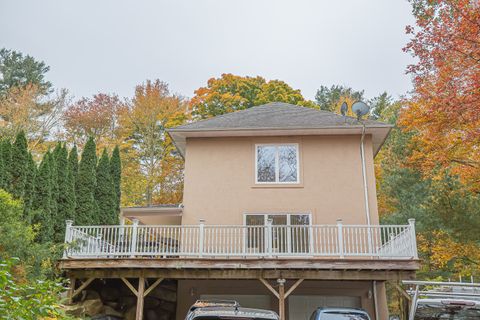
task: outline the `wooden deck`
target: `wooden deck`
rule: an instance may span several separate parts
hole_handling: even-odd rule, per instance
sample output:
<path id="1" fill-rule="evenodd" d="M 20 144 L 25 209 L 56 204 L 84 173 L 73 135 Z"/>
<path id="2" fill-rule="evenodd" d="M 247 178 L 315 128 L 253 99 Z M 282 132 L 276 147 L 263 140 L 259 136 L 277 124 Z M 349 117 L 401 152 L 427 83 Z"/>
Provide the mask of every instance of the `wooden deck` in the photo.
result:
<path id="1" fill-rule="evenodd" d="M 60 268 L 76 278 L 137 278 L 141 276 L 148 278 L 193 279 L 276 279 L 280 278 L 295 279 L 299 278 L 317 280 L 392 280 L 413 279 L 420 264 L 419 260 L 392 259 L 388 260 L 354 259 L 311 259 L 306 258 L 264 259 L 206 259 L 180 258 L 168 259 L 158 258 L 122 258 L 114 259 L 110 258 L 104 259 L 95 258 L 87 259 L 62 259 L 59 263 Z"/>

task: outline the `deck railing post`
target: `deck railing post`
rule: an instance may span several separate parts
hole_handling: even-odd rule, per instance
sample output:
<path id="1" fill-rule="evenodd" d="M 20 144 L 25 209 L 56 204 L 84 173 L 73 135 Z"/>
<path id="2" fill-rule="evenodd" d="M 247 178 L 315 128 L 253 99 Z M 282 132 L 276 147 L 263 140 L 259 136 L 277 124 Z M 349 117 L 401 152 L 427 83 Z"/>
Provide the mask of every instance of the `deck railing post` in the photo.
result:
<path id="1" fill-rule="evenodd" d="M 338 243 L 338 247 L 340 258 L 344 258 L 345 253 L 344 250 L 343 228 L 343 223 L 342 219 L 337 219 L 337 231 Z"/>
<path id="2" fill-rule="evenodd" d="M 200 219 L 199 222 L 199 246 L 198 250 L 199 254 L 199 258 L 203 256 L 204 248 L 205 228 L 205 221 L 204 219 Z"/>
<path id="3" fill-rule="evenodd" d="M 412 255 L 414 259 L 418 259 L 418 255 L 416 238 L 415 225 L 415 219 L 409 219 L 408 221 L 411 234 L 411 243 Z"/>
<path id="4" fill-rule="evenodd" d="M 72 242 L 71 229 L 73 224 L 73 220 L 66 220 L 65 239 L 65 247 L 63 256 L 65 259 L 68 255 L 68 249 L 69 251 L 68 245 Z"/>
<path id="5" fill-rule="evenodd" d="M 132 228 L 130 243 L 130 257 L 134 257 L 136 252 L 137 243 L 138 227 L 139 221 L 138 219 L 134 219 L 133 218 L 132 223 L 133 221 Z"/>
<path id="6" fill-rule="evenodd" d="M 268 252 L 268 256 L 271 257 L 272 257 L 272 246 L 273 248 L 272 241 L 273 243 L 272 235 L 273 237 L 272 229 L 272 225 L 273 219 L 269 218 L 271 219 L 267 219 L 267 223 L 266 234 L 267 239 L 266 243 L 267 245 L 266 252 Z"/>

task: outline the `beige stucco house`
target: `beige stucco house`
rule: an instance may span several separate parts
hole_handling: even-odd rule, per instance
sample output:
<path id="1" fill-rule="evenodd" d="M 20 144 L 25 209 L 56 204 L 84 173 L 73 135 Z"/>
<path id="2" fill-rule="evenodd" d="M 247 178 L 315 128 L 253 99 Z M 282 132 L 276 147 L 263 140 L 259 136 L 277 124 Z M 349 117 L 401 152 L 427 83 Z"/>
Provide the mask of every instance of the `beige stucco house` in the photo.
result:
<path id="1" fill-rule="evenodd" d="M 143 292 L 145 279 L 156 285 L 155 279 L 174 279 L 177 284 L 176 319 L 183 319 L 190 305 L 197 299 L 237 299 L 241 305 L 278 310 L 282 319 L 306 320 L 317 306 L 344 306 L 365 308 L 375 319 L 388 319 L 384 282 L 413 277 L 418 264 L 413 220 L 401 226 L 380 226 L 377 208 L 376 187 L 373 161 L 390 131 L 391 125 L 369 120 L 359 120 L 328 112 L 281 103 L 271 103 L 173 128 L 168 132 L 185 161 L 185 182 L 183 204 L 122 209 L 122 218 L 134 223 L 121 226 L 100 228 L 73 226 L 67 228 L 67 243 L 81 237 L 87 244 L 67 251 L 61 265 L 75 279 L 106 277 L 138 279 L 138 320 L 142 317 Z"/>

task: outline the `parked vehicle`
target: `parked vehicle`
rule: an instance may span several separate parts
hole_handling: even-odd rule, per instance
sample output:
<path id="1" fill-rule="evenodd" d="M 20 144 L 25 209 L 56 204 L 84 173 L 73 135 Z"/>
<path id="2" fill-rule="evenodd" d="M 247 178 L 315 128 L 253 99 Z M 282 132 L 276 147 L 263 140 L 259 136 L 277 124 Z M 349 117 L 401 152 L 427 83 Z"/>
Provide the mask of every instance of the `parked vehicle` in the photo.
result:
<path id="1" fill-rule="evenodd" d="M 451 299 L 419 299 L 417 302 L 417 306 L 414 318 L 416 320 L 476 320 L 480 319 L 480 301 Z"/>
<path id="2" fill-rule="evenodd" d="M 371 320 L 368 314 L 365 310 L 356 308 L 345 308 L 321 307 L 312 313 L 310 320 Z"/>
<path id="3" fill-rule="evenodd" d="M 233 300 L 218 300 L 212 299 L 210 300 L 198 300 L 191 306 L 189 310 L 190 312 L 195 310 L 199 308 L 210 307 L 240 307 L 240 305 L 237 301 Z"/>
<path id="4" fill-rule="evenodd" d="M 238 302 L 231 300 L 198 300 L 190 309 L 185 319 L 186 320 L 221 320 L 225 319 L 232 320 L 238 319 L 239 320 L 279 320 L 278 315 L 274 312 L 269 310 L 248 308 L 241 307 Z"/>
<path id="5" fill-rule="evenodd" d="M 480 284 L 476 283 L 450 282 L 414 281 L 402 281 L 406 285 L 412 286 L 407 291 L 412 297 L 412 302 L 409 315 L 409 320 L 476 320 L 480 319 Z"/>

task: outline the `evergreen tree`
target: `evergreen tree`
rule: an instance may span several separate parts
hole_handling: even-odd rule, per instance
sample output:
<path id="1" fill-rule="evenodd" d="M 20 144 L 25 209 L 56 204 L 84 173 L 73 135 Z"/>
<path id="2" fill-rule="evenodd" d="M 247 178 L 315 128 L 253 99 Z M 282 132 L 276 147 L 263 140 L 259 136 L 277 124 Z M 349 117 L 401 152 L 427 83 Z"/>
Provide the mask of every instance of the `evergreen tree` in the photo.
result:
<path id="1" fill-rule="evenodd" d="M 0 188 L 4 189 L 5 191 L 10 192 L 11 172 L 11 168 L 12 158 L 11 151 L 12 147 L 10 141 L 8 140 L 4 140 L 4 141 L 0 143 L 1 153 L 0 151 L 2 158 L 2 175 L 0 183 L 1 183 Z"/>
<path id="2" fill-rule="evenodd" d="M 115 193 L 115 213 L 117 217 L 120 213 L 121 190 L 121 161 L 119 148 L 120 147 L 116 146 L 113 151 L 110 161 L 110 167 Z"/>
<path id="3" fill-rule="evenodd" d="M 3 141 L 0 141 L 0 189 L 2 189 L 4 188 L 5 170 L 6 170 L 5 167 L 3 156 Z"/>
<path id="4" fill-rule="evenodd" d="M 55 221 L 55 238 L 57 242 L 63 241 L 65 229 L 65 220 L 73 218 L 75 209 L 75 193 L 72 174 L 68 160 L 68 153 L 66 147 L 62 145 L 56 153 L 56 182 L 59 191 L 57 195 L 57 215 Z"/>
<path id="5" fill-rule="evenodd" d="M 76 184 L 76 183 L 78 175 L 78 168 L 79 164 L 78 157 L 78 153 L 76 145 L 74 145 L 69 154 L 68 157 L 69 166 L 72 173 L 72 177 L 74 184 L 75 186 Z"/>
<path id="6" fill-rule="evenodd" d="M 60 219 L 58 216 L 58 201 L 59 193 L 58 176 L 58 172 L 57 161 L 58 155 L 61 149 L 61 143 L 57 143 L 55 149 L 51 152 L 48 153 L 50 154 L 49 158 L 51 173 L 51 190 L 52 194 L 51 205 L 51 212 L 52 218 L 55 224 L 54 225 L 55 235 L 59 228 L 56 226 Z"/>
<path id="7" fill-rule="evenodd" d="M 96 166 L 97 162 L 96 153 L 96 146 L 92 137 L 90 137 L 85 145 L 79 165 L 78 176 L 76 183 L 76 192 L 77 196 L 76 211 L 77 224 L 82 225 L 91 225 L 98 224 L 99 220 L 96 211 L 97 207 L 95 199 L 96 181 Z"/>
<path id="8" fill-rule="evenodd" d="M 98 204 L 99 214 L 99 220 L 100 224 L 114 224 L 118 223 L 118 217 L 116 213 L 116 194 L 112 177 L 109 158 L 106 149 L 104 149 L 99 161 L 97 168 L 97 185 L 95 197 Z"/>
<path id="9" fill-rule="evenodd" d="M 10 185 L 10 191 L 13 196 L 18 199 L 23 197 L 26 181 L 26 175 L 28 159 L 28 152 L 27 141 L 23 130 L 17 134 L 15 141 L 12 146 L 11 151 L 11 155 L 10 178 L 11 178 Z"/>
<path id="10" fill-rule="evenodd" d="M 37 178 L 35 182 L 35 191 L 32 203 L 32 207 L 34 210 L 34 215 L 33 222 L 36 224 L 40 224 L 40 229 L 38 234 L 40 242 L 45 242 L 53 240 L 54 231 L 53 226 L 54 222 L 52 218 L 52 171 L 51 164 L 52 164 L 50 152 L 47 152 L 44 156 L 39 168 Z"/>
<path id="11" fill-rule="evenodd" d="M 26 180 L 23 199 L 24 199 L 24 216 L 29 222 L 32 216 L 31 212 L 35 189 L 35 181 L 37 174 L 37 167 L 35 162 L 31 153 L 28 153 L 28 156 L 26 170 Z"/>

